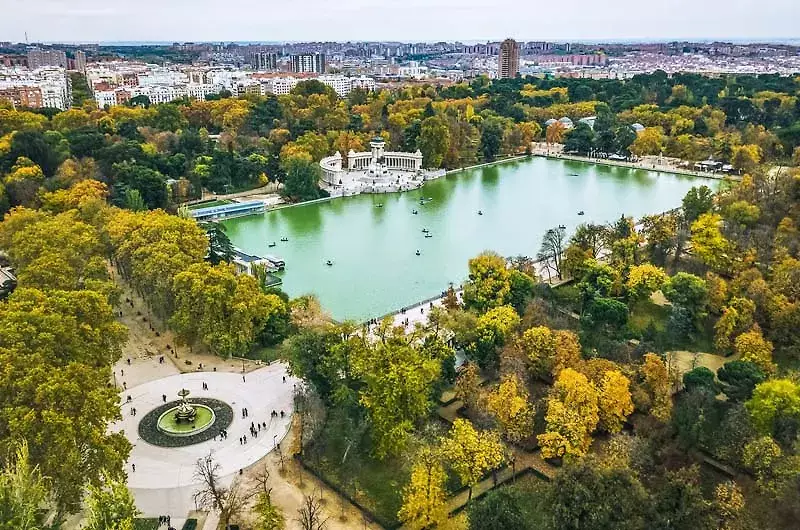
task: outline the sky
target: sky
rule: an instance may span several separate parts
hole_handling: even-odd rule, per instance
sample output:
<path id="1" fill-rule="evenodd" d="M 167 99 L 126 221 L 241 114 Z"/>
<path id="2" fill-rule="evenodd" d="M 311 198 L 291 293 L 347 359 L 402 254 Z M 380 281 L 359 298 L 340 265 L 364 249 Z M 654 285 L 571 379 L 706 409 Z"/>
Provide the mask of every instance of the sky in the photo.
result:
<path id="1" fill-rule="evenodd" d="M 747 39 L 751 40 L 800 39 L 800 0 L 569 0 L 565 2 L 533 0 L 293 0 L 0 0 L 0 41 L 24 42 L 26 30 L 30 42 L 179 41 L 438 41 L 442 40 L 483 41 L 510 37 L 520 40 L 591 41 Z"/>

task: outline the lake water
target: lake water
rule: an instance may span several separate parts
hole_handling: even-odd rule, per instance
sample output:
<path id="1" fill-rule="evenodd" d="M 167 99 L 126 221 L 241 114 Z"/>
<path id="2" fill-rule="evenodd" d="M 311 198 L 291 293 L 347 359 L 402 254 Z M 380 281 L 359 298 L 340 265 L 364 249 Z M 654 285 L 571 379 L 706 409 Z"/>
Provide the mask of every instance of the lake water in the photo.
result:
<path id="1" fill-rule="evenodd" d="M 520 255 L 536 256 L 545 230 L 563 223 L 571 233 L 580 222 L 608 223 L 623 214 L 639 217 L 676 208 L 690 187 L 710 182 L 704 179 L 561 160 L 533 158 L 463 171 L 428 183 L 419 190 L 396 194 L 362 195 L 279 209 L 257 215 L 225 221 L 228 236 L 237 247 L 260 256 L 275 254 L 286 261 L 282 287 L 291 297 L 313 292 L 334 318 L 363 320 L 383 315 L 442 292 L 451 282 L 460 283 L 466 278 L 468 259 L 487 249 L 505 256 Z M 434 237 L 425 238 L 422 229 L 427 228 Z M 433 199 L 420 206 L 420 197 Z M 277 246 L 269 248 L 269 242 L 277 242 Z"/>

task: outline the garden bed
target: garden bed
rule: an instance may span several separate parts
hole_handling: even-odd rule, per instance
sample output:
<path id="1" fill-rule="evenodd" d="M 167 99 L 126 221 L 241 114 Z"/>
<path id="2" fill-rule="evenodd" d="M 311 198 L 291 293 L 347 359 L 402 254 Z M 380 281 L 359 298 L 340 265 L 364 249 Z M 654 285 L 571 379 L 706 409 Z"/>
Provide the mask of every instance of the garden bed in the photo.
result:
<path id="1" fill-rule="evenodd" d="M 208 398 L 195 398 L 187 400 L 190 404 L 205 405 L 213 410 L 215 418 L 213 425 L 193 435 L 171 436 L 158 429 L 158 418 L 165 412 L 179 405 L 180 401 L 176 400 L 164 404 L 148 412 L 140 422 L 138 428 L 139 436 L 145 441 L 153 445 L 164 447 L 180 447 L 197 444 L 211 439 L 217 436 L 222 429 L 226 429 L 231 423 L 233 419 L 233 412 L 230 406 L 219 400 Z"/>

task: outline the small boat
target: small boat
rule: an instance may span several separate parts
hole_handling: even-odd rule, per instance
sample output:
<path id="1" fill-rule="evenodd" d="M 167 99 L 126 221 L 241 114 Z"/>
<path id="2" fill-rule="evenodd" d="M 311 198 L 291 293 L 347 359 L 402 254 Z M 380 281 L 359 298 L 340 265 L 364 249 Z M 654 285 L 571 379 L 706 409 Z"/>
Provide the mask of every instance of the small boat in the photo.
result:
<path id="1" fill-rule="evenodd" d="M 416 252 L 416 256 L 420 256 L 421 254 L 421 253 L 418 249 Z"/>
<path id="2" fill-rule="evenodd" d="M 571 173 L 567 175 L 574 177 L 580 176 L 578 175 L 580 174 L 575 173 Z"/>
<path id="3" fill-rule="evenodd" d="M 384 206 L 383 203 L 379 203 L 377 204 L 376 205 L 377 208 L 382 208 Z"/>
<path id="4" fill-rule="evenodd" d="M 282 237 L 280 241 L 283 242 L 288 242 L 288 238 L 284 237 L 283 239 Z"/>
<path id="5" fill-rule="evenodd" d="M 565 230 L 566 229 L 566 225 L 562 225 L 564 224 L 560 225 L 559 226 L 558 228 L 562 230 Z"/>
<path id="6" fill-rule="evenodd" d="M 328 266 L 332 266 L 333 264 L 334 263 L 330 260 L 327 260 L 326 265 Z"/>
<path id="7" fill-rule="evenodd" d="M 417 215 L 418 213 L 418 211 L 416 210 L 412 210 L 412 214 Z"/>
<path id="8" fill-rule="evenodd" d="M 482 210 L 480 210 L 476 213 L 478 213 L 478 215 L 483 215 L 483 214 Z"/>
<path id="9" fill-rule="evenodd" d="M 269 247 L 271 248 L 276 246 L 276 242 L 272 242 L 268 244 L 268 248 Z"/>
<path id="10" fill-rule="evenodd" d="M 578 212 L 579 217 L 580 216 L 583 216 L 585 212 L 582 210 Z"/>
<path id="11" fill-rule="evenodd" d="M 426 228 L 423 228 L 422 231 L 423 233 L 427 233 L 430 231 Z"/>
<path id="12" fill-rule="evenodd" d="M 433 236 L 432 234 L 428 233 L 426 233 L 424 237 L 427 238 L 432 238 Z"/>

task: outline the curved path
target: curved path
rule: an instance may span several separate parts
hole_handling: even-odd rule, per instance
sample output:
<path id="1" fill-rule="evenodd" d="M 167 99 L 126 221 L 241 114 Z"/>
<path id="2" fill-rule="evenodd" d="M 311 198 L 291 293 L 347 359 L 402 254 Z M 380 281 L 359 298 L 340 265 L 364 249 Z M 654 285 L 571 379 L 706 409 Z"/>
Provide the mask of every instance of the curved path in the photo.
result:
<path id="1" fill-rule="evenodd" d="M 128 485 L 136 499 L 138 508 L 147 516 L 184 514 L 189 510 L 195 509 L 193 498 L 197 482 L 194 475 L 197 460 L 211 453 L 220 466 L 220 475 L 227 483 L 242 469 L 255 463 L 271 451 L 284 437 L 289 429 L 293 405 L 293 387 L 300 382 L 287 374 L 285 365 L 277 363 L 245 374 L 225 372 L 198 372 L 174 375 L 138 385 L 121 392 L 123 419 L 111 426 L 112 431 L 124 433 L 133 446 L 127 465 Z M 230 405 L 234 413 L 233 421 L 228 428 L 228 437 L 224 441 L 220 437 L 186 447 L 167 448 L 151 445 L 138 437 L 138 424 L 147 412 L 163 403 L 163 394 L 171 402 L 182 387 L 191 391 L 190 397 L 207 397 L 221 400 Z M 249 433 L 251 422 L 266 423 L 267 427 L 262 429 L 255 438 Z M 284 417 L 271 417 L 272 410 L 285 412 Z M 242 410 L 245 406 L 249 413 L 247 418 L 242 418 Z M 247 436 L 247 444 L 239 443 L 242 436 Z M 131 408 L 136 408 L 136 417 L 131 414 Z M 203 383 L 208 384 L 208 390 L 202 390 Z M 132 399 L 131 403 L 126 403 L 129 395 Z"/>

